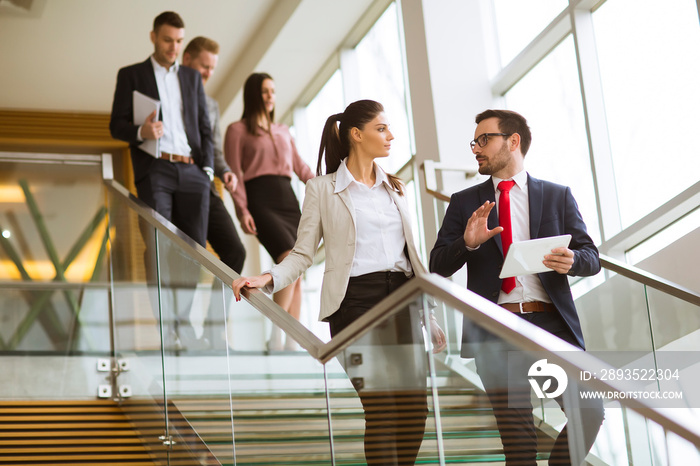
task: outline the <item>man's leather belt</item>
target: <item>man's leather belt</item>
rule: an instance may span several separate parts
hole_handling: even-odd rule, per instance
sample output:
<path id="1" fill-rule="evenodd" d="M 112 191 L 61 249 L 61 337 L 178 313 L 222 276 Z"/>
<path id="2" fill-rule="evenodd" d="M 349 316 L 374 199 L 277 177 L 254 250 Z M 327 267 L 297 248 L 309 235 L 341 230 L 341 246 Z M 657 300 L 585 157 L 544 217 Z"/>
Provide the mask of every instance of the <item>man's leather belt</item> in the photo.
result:
<path id="1" fill-rule="evenodd" d="M 178 162 L 188 164 L 193 164 L 194 162 L 191 156 L 184 156 L 175 154 L 171 154 L 166 152 L 161 151 L 161 159 L 169 160 L 171 162 Z"/>
<path id="2" fill-rule="evenodd" d="M 500 304 L 500 306 L 513 313 L 522 314 L 538 312 L 551 312 L 555 311 L 555 307 L 552 303 L 548 303 L 536 301 L 535 302 L 513 303 L 508 303 Z"/>

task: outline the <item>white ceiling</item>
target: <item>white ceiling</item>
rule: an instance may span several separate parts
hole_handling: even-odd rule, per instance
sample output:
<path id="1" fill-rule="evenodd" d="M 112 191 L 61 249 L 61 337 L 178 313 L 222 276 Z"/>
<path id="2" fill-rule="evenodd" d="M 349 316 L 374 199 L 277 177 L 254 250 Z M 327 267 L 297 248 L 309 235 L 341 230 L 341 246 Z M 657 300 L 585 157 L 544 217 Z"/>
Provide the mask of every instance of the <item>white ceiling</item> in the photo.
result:
<path id="1" fill-rule="evenodd" d="M 163 11 L 170 10 L 178 12 L 185 22 L 185 42 L 200 34 L 219 41 L 221 49 L 217 71 L 207 85 L 207 92 L 220 102 L 224 125 L 240 117 L 241 107 L 239 93 L 245 79 L 252 71 L 266 71 L 275 78 L 278 97 L 277 115 L 285 114 L 328 59 L 347 40 L 362 17 L 374 14 L 389 0 L 55 0 L 0 0 L 0 108 L 15 109 L 93 112 L 109 113 L 117 72 L 120 67 L 145 60 L 153 50 L 149 37 L 153 18 Z M 31 5 L 28 13 L 16 6 L 23 4 Z"/>

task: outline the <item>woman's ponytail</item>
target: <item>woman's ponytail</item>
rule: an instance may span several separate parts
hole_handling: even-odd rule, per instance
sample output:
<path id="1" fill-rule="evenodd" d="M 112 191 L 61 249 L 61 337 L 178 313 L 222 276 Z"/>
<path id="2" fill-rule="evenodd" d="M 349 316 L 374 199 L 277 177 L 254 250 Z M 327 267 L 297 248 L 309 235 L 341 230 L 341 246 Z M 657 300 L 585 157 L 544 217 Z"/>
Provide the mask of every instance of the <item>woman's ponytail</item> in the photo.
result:
<path id="1" fill-rule="evenodd" d="M 343 113 L 339 113 L 333 115 L 328 118 L 324 126 L 322 134 L 317 166 L 316 175 L 319 176 L 323 174 L 322 169 L 324 154 L 325 152 L 325 158 L 326 174 L 332 173 L 336 172 L 342 160 L 349 155 L 349 146 L 346 151 L 342 142 L 338 123 L 342 123 Z"/>

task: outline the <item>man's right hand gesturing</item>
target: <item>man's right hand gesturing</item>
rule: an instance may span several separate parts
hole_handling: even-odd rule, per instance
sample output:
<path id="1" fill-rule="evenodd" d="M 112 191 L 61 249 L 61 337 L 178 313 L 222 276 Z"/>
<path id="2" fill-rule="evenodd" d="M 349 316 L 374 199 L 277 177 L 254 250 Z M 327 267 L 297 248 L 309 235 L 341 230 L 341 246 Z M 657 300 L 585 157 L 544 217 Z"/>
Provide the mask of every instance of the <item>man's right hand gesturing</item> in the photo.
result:
<path id="1" fill-rule="evenodd" d="M 484 242 L 503 231 L 503 227 L 499 226 L 491 230 L 488 229 L 488 218 L 491 211 L 495 207 L 495 202 L 487 201 L 474 212 L 469 219 L 463 236 L 466 247 L 470 249 L 476 249 Z"/>

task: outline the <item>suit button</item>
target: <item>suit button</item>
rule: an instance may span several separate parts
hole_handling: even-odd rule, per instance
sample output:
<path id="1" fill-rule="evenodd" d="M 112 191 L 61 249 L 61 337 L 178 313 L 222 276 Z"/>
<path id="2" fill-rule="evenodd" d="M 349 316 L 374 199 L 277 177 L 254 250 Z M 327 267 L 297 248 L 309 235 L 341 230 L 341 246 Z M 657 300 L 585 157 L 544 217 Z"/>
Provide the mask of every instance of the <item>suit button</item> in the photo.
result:
<path id="1" fill-rule="evenodd" d="M 497 290 L 495 293 L 494 291 L 491 295 L 492 297 L 497 298 L 499 296 L 499 292 Z"/>

